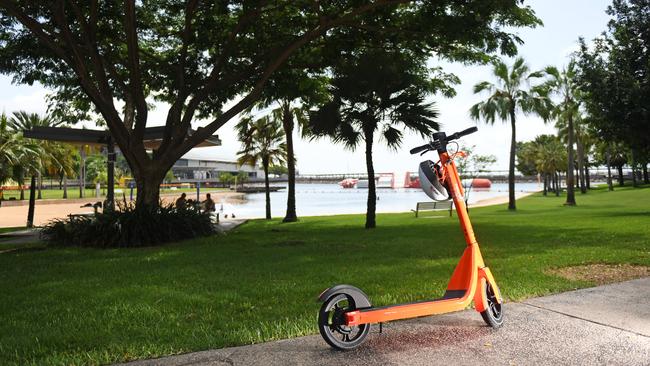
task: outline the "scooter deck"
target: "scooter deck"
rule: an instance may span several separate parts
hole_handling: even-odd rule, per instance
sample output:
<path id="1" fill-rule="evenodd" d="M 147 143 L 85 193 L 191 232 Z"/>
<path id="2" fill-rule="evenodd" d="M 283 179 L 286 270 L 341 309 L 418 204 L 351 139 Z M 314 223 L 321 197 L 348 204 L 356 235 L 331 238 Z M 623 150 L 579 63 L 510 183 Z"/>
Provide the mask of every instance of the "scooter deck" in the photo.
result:
<path id="1" fill-rule="evenodd" d="M 394 320 L 412 318 L 437 314 L 440 314 L 463 309 L 467 306 L 467 290 L 447 290 L 442 298 L 430 300 L 424 300 L 400 304 L 377 307 L 373 307 L 352 311 L 345 314 L 347 325 L 357 325 L 371 323 L 376 323 Z"/>

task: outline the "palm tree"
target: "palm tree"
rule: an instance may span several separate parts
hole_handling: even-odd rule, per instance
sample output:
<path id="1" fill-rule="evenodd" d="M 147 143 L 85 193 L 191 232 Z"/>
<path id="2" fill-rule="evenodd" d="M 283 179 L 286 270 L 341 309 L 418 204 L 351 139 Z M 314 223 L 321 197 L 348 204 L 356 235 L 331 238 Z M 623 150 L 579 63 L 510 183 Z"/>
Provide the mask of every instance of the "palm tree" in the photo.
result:
<path id="1" fill-rule="evenodd" d="M 575 162 L 574 153 L 574 144 L 576 140 L 575 133 L 575 120 L 579 114 L 580 98 L 580 93 L 577 81 L 577 73 L 575 61 L 571 60 L 567 66 L 561 71 L 553 66 L 546 67 L 543 71 L 543 75 L 547 76 L 546 81 L 539 87 L 544 90 L 546 95 L 557 95 L 560 99 L 559 103 L 553 105 L 550 111 L 552 116 L 558 120 L 565 120 L 567 131 L 567 157 L 568 161 L 567 174 L 567 197 L 565 205 L 576 205 L 574 186 L 574 166 Z"/>
<path id="2" fill-rule="evenodd" d="M 546 121 L 549 100 L 535 88 L 527 90 L 523 88 L 530 78 L 539 77 L 539 73 L 532 73 L 522 57 L 517 57 L 514 62 L 511 69 L 503 60 L 494 60 L 492 70 L 497 84 L 487 81 L 480 82 L 474 86 L 474 93 L 477 94 L 486 92 L 490 94 L 487 99 L 472 106 L 470 110 L 470 116 L 477 121 L 482 119 L 489 124 L 494 124 L 497 118 L 505 123 L 510 122 L 512 130 L 509 161 L 509 198 L 508 209 L 516 211 L 515 194 L 515 167 L 516 145 L 516 115 L 521 112 L 525 114 L 537 113 Z"/>
<path id="3" fill-rule="evenodd" d="M 74 175 L 75 161 L 77 153 L 75 148 L 70 145 L 64 144 L 56 144 L 52 147 L 50 164 L 47 169 L 50 176 L 59 176 L 59 186 L 63 188 L 63 199 L 68 198 L 67 191 L 67 178 Z"/>
<path id="4" fill-rule="evenodd" d="M 577 111 L 573 117 L 573 128 L 576 147 L 576 158 L 577 168 L 576 168 L 578 178 L 575 183 L 576 188 L 580 188 L 582 194 L 586 193 L 589 187 L 588 166 L 588 158 L 590 150 L 593 146 L 594 140 L 588 129 L 588 120 L 589 116 L 584 116 Z M 558 134 L 564 143 L 568 145 L 569 132 L 568 121 L 564 116 L 559 116 L 555 126 L 558 130 Z"/>
<path id="5" fill-rule="evenodd" d="M 285 136 L 287 151 L 286 161 L 287 165 L 288 186 L 287 209 L 283 222 L 294 222 L 298 220 L 296 210 L 295 188 L 296 172 L 296 161 L 293 140 L 293 132 L 296 126 L 303 134 L 308 130 L 304 128 L 308 122 L 308 109 L 300 105 L 293 104 L 293 100 L 286 99 L 279 101 L 279 107 L 272 111 L 274 119 L 282 120 L 282 125 Z"/>
<path id="6" fill-rule="evenodd" d="M 341 143 L 350 150 L 355 150 L 362 142 L 365 146 L 365 153 L 368 181 L 368 195 L 365 228 L 376 228 L 376 196 L 375 173 L 372 155 L 375 137 L 382 138 L 389 148 L 396 149 L 401 145 L 404 129 L 418 133 L 423 137 L 427 137 L 440 127 L 435 120 L 437 113 L 431 104 L 424 104 L 425 97 L 435 89 L 423 68 L 420 61 L 404 53 L 372 50 L 341 62 L 334 72 L 331 88 L 332 99 L 311 116 L 310 123 L 314 137 L 328 136 L 336 143 Z"/>
<path id="7" fill-rule="evenodd" d="M 33 129 L 35 127 L 55 127 L 63 125 L 63 122 L 55 120 L 48 116 L 42 117 L 36 113 L 29 113 L 25 111 L 14 112 L 12 117 L 8 123 L 9 128 L 17 132 Z M 38 140 L 35 144 L 39 145 L 43 153 L 38 155 L 38 167 L 34 166 L 38 177 L 38 199 L 42 199 L 42 170 L 49 169 L 58 164 L 55 160 L 55 150 L 59 148 L 60 143 L 44 140 Z"/>
<path id="8" fill-rule="evenodd" d="M 237 135 L 242 145 L 242 149 L 238 153 L 239 157 L 238 164 L 249 164 L 255 166 L 261 162 L 264 171 L 265 179 L 266 207 L 266 219 L 271 219 L 270 185 L 269 184 L 269 166 L 276 164 L 282 164 L 286 159 L 286 144 L 284 140 L 284 134 L 280 121 L 268 115 L 255 120 L 249 116 L 242 118 L 236 126 Z"/>
<path id="9" fill-rule="evenodd" d="M 559 172 L 566 170 L 566 153 L 557 137 L 550 135 L 540 135 L 534 139 L 536 160 L 536 168 L 539 172 L 544 174 L 545 180 L 545 196 L 546 194 L 546 189 L 550 184 L 557 197 L 560 192 Z"/>
<path id="10" fill-rule="evenodd" d="M 4 113 L 0 115 L 0 184 L 12 177 L 18 183 L 20 191 L 20 199 L 24 200 L 24 194 L 25 174 L 36 169 L 37 169 L 38 158 L 42 153 L 41 149 L 38 145 L 24 139 L 23 140 L 22 133 L 9 128 L 10 120 Z"/>

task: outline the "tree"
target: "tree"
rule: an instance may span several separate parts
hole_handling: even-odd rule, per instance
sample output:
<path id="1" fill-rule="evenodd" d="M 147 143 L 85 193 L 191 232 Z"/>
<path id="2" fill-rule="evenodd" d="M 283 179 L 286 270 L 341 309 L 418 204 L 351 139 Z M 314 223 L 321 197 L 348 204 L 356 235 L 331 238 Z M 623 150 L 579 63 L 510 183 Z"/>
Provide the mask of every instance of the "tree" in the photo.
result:
<path id="1" fill-rule="evenodd" d="M 587 170 L 588 154 L 591 144 L 591 139 L 589 135 L 588 125 L 584 118 L 588 118 L 577 111 L 573 116 L 573 137 L 575 141 L 576 149 L 576 153 L 574 165 L 578 177 L 575 181 L 575 187 L 580 189 L 582 194 L 587 192 L 587 178 L 586 174 Z M 570 135 L 569 122 L 566 114 L 559 115 L 555 125 L 558 131 L 558 135 L 565 144 L 569 147 L 569 139 Z"/>
<path id="2" fill-rule="evenodd" d="M 594 118 L 590 122 L 598 137 L 614 144 L 623 142 L 630 150 L 630 165 L 633 171 L 633 184 L 636 184 L 636 170 L 638 163 L 647 160 L 645 151 L 650 142 L 650 68 L 650 4 L 647 0 L 614 0 L 606 13 L 612 17 L 604 34 L 595 39 L 592 46 L 588 46 L 584 40 L 580 38 L 580 50 L 578 54 L 578 60 L 580 68 L 579 78 L 587 109 Z M 647 172 L 647 162 L 643 166 Z"/>
<path id="3" fill-rule="evenodd" d="M 531 73 L 523 58 L 517 57 L 514 62 L 511 69 L 503 60 L 494 60 L 493 65 L 493 74 L 497 84 L 487 81 L 480 82 L 474 86 L 474 93 L 478 94 L 486 92 L 490 94 L 487 99 L 472 106 L 470 110 L 471 117 L 476 120 L 484 120 L 490 124 L 494 124 L 497 118 L 506 123 L 509 121 L 511 126 L 511 138 L 509 162 L 509 198 L 508 209 L 516 211 L 515 194 L 515 167 L 516 145 L 516 115 L 521 112 L 525 114 L 536 113 L 543 117 L 546 122 L 548 99 L 543 97 L 535 88 L 528 90 L 524 88 L 530 78 L 540 76 L 536 73 Z"/>
<path id="4" fill-rule="evenodd" d="M 276 164 L 283 164 L 286 160 L 286 145 L 282 128 L 281 122 L 271 116 L 264 116 L 254 121 L 250 116 L 243 118 L 236 126 L 237 135 L 242 145 L 242 149 L 238 153 L 239 157 L 238 162 L 241 165 L 248 164 L 254 166 L 261 162 L 265 177 L 266 211 L 266 219 L 271 219 L 271 209 L 269 175 L 269 167 Z"/>
<path id="5" fill-rule="evenodd" d="M 346 42 L 333 42 L 343 32 L 365 32 L 388 38 L 401 38 L 417 44 L 423 52 L 460 57 L 475 60 L 485 60 L 485 53 L 497 51 L 512 55 L 521 40 L 511 32 L 511 27 L 534 26 L 541 23 L 532 10 L 517 1 L 506 2 L 495 0 L 477 2 L 388 0 L 298 1 L 291 0 L 239 2 L 160 1 L 33 1 L 28 3 L 0 0 L 0 39 L 4 40 L 0 54 L 0 72 L 13 75 L 15 82 L 30 84 L 37 81 L 54 91 L 49 100 L 59 116 L 73 120 L 101 116 L 131 168 L 138 190 L 137 205 L 157 206 L 159 201 L 159 186 L 168 170 L 181 156 L 213 134 L 228 121 L 253 105 L 261 97 L 269 79 L 283 68 L 304 69 L 305 65 L 289 62 L 299 50 L 306 53 L 327 47 L 330 54 L 338 54 Z M 149 155 L 142 139 L 149 117 L 149 103 L 156 100 L 169 104 L 162 143 Z M 189 134 L 194 117 L 208 118 L 210 123 Z M 324 64 L 317 67 L 324 70 L 331 65 Z"/>
<path id="6" fill-rule="evenodd" d="M 579 115 L 579 108 L 581 101 L 580 89 L 577 80 L 577 72 L 575 60 L 571 60 L 567 66 L 561 71 L 553 66 L 546 67 L 543 72 L 547 78 L 540 87 L 544 90 L 547 95 L 559 97 L 559 101 L 553 105 L 550 111 L 552 117 L 558 120 L 566 121 L 567 135 L 568 166 L 567 167 L 567 197 L 565 205 L 576 206 L 574 186 L 574 172 L 575 159 L 574 155 L 575 129 L 574 123 Z"/>
<path id="7" fill-rule="evenodd" d="M 438 84 L 430 79 L 424 61 L 405 51 L 388 51 L 372 48 L 368 48 L 357 54 L 342 58 L 339 64 L 334 68 L 331 88 L 332 100 L 324 105 L 312 116 L 310 123 L 312 132 L 316 137 L 329 136 L 334 142 L 341 143 L 348 149 L 355 150 L 362 142 L 365 146 L 365 153 L 368 181 L 368 195 L 365 228 L 376 228 L 375 212 L 376 208 L 375 174 L 372 156 L 375 137 L 383 139 L 389 148 L 396 149 L 401 145 L 403 134 L 401 128 L 419 133 L 423 137 L 427 137 L 440 126 L 435 120 L 437 114 L 432 105 L 424 102 L 427 95 L 436 91 Z M 453 89 L 443 83 L 443 91 L 449 95 L 453 94 Z M 456 78 L 451 78 L 452 82 L 457 82 Z"/>
<path id="8" fill-rule="evenodd" d="M 458 170 L 461 175 L 469 174 L 473 173 L 474 178 L 480 173 L 486 171 L 487 168 L 496 163 L 497 159 L 495 155 L 483 155 L 474 153 L 476 147 L 475 145 L 469 146 L 461 144 L 459 150 L 465 153 L 466 157 L 457 159 L 456 165 Z"/>
<path id="9" fill-rule="evenodd" d="M 57 127 L 65 124 L 61 121 L 58 121 L 49 116 L 42 117 L 36 113 L 30 113 L 23 111 L 13 112 L 13 116 L 9 120 L 9 127 L 18 133 L 38 127 Z M 34 165 L 36 174 L 38 178 L 38 199 L 42 199 L 42 177 L 43 171 L 51 169 L 61 164 L 56 160 L 57 155 L 55 152 L 59 147 L 59 143 L 45 140 L 32 140 L 32 143 L 38 145 L 42 152 L 37 156 L 38 166 Z"/>
<path id="10" fill-rule="evenodd" d="M 14 166 L 20 165 L 27 157 L 37 156 L 38 151 L 38 147 L 31 144 L 25 144 L 25 142 L 22 138 L 22 134 L 8 128 L 9 119 L 4 112 L 0 116 L 0 184 L 3 184 L 14 176 Z"/>
<path id="11" fill-rule="evenodd" d="M 273 174 L 278 176 L 287 175 L 288 173 L 288 168 L 282 165 L 274 165 L 269 168 L 270 175 L 271 174 Z"/>

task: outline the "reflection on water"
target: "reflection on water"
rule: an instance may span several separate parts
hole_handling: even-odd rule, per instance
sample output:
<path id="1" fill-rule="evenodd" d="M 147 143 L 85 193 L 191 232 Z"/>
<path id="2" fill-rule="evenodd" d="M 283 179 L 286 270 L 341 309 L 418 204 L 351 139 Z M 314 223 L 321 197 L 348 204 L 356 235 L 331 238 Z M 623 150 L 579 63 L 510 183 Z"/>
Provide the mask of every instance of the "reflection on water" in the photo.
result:
<path id="1" fill-rule="evenodd" d="M 335 184 L 296 184 L 296 195 L 297 215 L 302 216 L 309 216 L 339 214 L 366 213 L 367 189 L 345 189 Z M 419 189 L 410 189 L 399 188 L 395 189 L 377 189 L 377 212 L 407 212 L 415 208 L 417 202 L 427 201 L 430 199 Z M 234 213 L 238 218 L 259 218 L 265 216 L 265 193 L 260 193 L 246 194 L 245 199 L 224 198 L 217 202 L 217 211 L 223 206 L 222 214 L 229 216 Z M 507 196 L 507 184 L 493 184 L 489 190 L 480 190 L 472 189 L 469 195 L 469 204 L 491 198 Z M 280 191 L 271 193 L 271 205 L 273 217 L 283 217 L 286 211 L 287 193 L 285 189 Z M 535 183 L 517 183 L 516 192 L 533 192 L 542 189 Z"/>

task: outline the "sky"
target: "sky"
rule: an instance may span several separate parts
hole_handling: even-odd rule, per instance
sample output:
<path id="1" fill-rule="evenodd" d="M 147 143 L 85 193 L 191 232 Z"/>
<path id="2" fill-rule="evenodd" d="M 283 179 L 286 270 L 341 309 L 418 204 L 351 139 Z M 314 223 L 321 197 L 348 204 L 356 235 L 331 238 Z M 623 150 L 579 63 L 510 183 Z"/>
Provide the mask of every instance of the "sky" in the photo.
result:
<path id="1" fill-rule="evenodd" d="M 524 42 L 519 48 L 519 55 L 525 59 L 532 70 L 538 70 L 548 65 L 563 67 L 568 61 L 570 53 L 577 49 L 577 39 L 581 36 L 589 41 L 605 30 L 609 17 L 604 13 L 611 0 L 535 0 L 525 2 L 532 7 L 544 25 L 533 29 L 519 29 L 515 31 Z M 490 66 L 468 66 L 460 64 L 431 60 L 431 66 L 442 66 L 444 71 L 456 74 L 463 82 L 456 87 L 457 95 L 450 99 L 434 95 L 429 100 L 434 102 L 439 112 L 439 119 L 443 131 L 451 133 L 476 125 L 480 131 L 464 138 L 462 142 L 469 146 L 475 145 L 474 152 L 478 154 L 491 154 L 496 156 L 497 161 L 491 170 L 507 170 L 511 132 L 509 125 L 497 121 L 493 126 L 471 120 L 468 112 L 470 107 L 485 98 L 485 95 L 475 95 L 472 91 L 473 85 L 483 80 L 493 81 Z M 305 141 L 296 136 L 294 140 L 298 171 L 302 174 L 343 173 L 360 173 L 366 171 L 363 147 L 354 152 L 346 150 L 341 146 L 332 144 L 329 140 Z M 0 110 L 9 113 L 20 110 L 45 114 L 47 107 L 45 97 L 48 91 L 39 85 L 13 85 L 9 76 L 0 75 Z M 408 150 L 425 142 L 419 135 L 406 134 L 402 147 L 396 151 L 388 149 L 379 140 L 375 145 L 373 157 L 376 172 L 395 173 L 399 178 L 407 171 L 415 171 L 422 157 L 409 155 Z M 221 147 L 195 149 L 186 156 L 206 159 L 235 160 L 239 146 L 233 128 L 237 121 L 235 117 L 217 132 L 223 142 Z M 519 115 L 517 121 L 517 141 L 528 141 L 543 133 L 555 134 L 552 123 L 545 125 L 538 117 Z M 149 113 L 149 126 L 160 125 L 165 119 L 167 109 L 165 105 L 158 104 L 156 109 Z M 94 128 L 90 123 L 85 123 L 86 128 Z M 195 127 L 205 123 L 197 120 Z M 512 59 L 507 59 L 508 64 L 512 63 Z"/>

